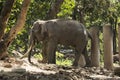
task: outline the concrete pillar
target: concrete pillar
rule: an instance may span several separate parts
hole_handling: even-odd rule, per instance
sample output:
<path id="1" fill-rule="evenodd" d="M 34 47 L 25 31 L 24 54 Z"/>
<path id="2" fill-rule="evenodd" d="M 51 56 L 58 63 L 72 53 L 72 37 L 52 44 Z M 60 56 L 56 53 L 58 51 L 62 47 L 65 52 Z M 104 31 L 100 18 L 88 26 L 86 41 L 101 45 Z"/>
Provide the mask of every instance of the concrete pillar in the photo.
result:
<path id="1" fill-rule="evenodd" d="M 119 56 L 119 65 L 120 63 L 120 23 L 118 23 L 118 44 Z"/>
<path id="2" fill-rule="evenodd" d="M 99 43 L 99 31 L 98 27 L 92 27 L 90 30 L 91 38 L 92 36 L 91 45 L 91 65 L 95 67 L 99 67 L 100 63 L 100 56 Z"/>
<path id="3" fill-rule="evenodd" d="M 105 24 L 103 27 L 103 38 L 104 52 L 104 68 L 111 70 L 113 69 L 113 37 L 112 26 L 109 24 Z"/>

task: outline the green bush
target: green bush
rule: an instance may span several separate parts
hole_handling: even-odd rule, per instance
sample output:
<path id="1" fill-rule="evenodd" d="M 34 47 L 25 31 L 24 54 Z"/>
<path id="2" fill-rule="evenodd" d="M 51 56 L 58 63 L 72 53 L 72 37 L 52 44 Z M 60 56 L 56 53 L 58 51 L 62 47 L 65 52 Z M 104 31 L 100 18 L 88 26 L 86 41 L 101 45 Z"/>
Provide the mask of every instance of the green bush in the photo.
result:
<path id="1" fill-rule="evenodd" d="M 73 59 L 71 58 L 66 58 L 65 60 L 64 54 L 57 52 L 56 53 L 56 63 L 57 65 L 70 66 L 72 65 Z M 42 55 L 40 54 L 36 54 L 34 55 L 35 57 L 36 58 L 40 60 L 42 60 Z"/>

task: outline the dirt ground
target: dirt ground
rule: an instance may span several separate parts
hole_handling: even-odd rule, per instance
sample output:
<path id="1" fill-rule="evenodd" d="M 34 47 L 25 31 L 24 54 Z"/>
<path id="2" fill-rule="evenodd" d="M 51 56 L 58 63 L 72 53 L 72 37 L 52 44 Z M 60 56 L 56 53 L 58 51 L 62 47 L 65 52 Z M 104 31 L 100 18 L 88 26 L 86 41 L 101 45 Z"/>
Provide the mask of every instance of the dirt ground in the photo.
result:
<path id="1" fill-rule="evenodd" d="M 28 60 L 26 59 L 28 58 L 20 59 L 16 59 L 12 58 L 4 61 L 0 61 L 0 80 L 120 80 L 120 77 L 116 75 L 115 75 L 113 71 L 109 71 L 103 68 L 89 67 L 91 68 L 85 67 L 87 68 L 77 68 L 64 66 L 60 66 L 53 64 L 42 64 L 37 62 L 37 60 L 33 59 L 32 60 L 35 64 L 39 64 L 37 65 L 33 65 L 29 64 Z"/>

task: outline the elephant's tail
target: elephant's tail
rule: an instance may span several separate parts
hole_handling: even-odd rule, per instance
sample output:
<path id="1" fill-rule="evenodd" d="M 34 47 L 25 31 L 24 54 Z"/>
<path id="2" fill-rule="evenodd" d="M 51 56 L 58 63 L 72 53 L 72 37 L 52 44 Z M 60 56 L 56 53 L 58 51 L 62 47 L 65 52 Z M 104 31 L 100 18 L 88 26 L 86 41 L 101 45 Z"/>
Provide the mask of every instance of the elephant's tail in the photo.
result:
<path id="1" fill-rule="evenodd" d="M 92 40 L 92 37 L 89 31 L 87 29 L 87 34 L 90 39 Z"/>

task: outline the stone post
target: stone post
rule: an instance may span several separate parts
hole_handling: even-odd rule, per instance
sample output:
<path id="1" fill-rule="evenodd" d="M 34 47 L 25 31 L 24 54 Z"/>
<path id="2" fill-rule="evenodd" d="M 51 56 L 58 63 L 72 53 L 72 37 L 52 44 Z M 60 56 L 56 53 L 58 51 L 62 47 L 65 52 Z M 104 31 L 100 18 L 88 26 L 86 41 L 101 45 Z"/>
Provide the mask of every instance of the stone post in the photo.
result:
<path id="1" fill-rule="evenodd" d="M 119 65 L 120 63 L 120 23 L 118 23 L 118 44 L 119 56 Z"/>
<path id="2" fill-rule="evenodd" d="M 104 52 L 104 68 L 111 70 L 113 69 L 113 37 L 112 26 L 109 24 L 105 24 L 103 27 L 103 38 Z"/>
<path id="3" fill-rule="evenodd" d="M 90 30 L 91 38 L 92 36 L 91 45 L 91 66 L 98 67 L 99 67 L 100 63 L 100 56 L 99 43 L 99 31 L 98 27 L 92 27 Z"/>

